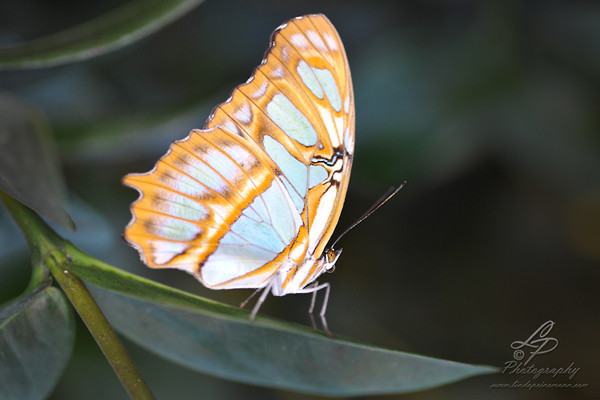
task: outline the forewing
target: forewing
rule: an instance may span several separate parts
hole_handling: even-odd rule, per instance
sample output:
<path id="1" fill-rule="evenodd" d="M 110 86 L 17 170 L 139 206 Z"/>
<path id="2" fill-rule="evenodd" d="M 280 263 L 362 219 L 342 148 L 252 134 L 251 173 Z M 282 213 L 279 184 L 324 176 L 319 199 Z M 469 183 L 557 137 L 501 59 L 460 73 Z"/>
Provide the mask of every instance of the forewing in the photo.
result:
<path id="1" fill-rule="evenodd" d="M 271 48 L 267 52 L 263 61 L 246 84 L 239 86 L 232 94 L 230 100 L 216 108 L 207 126 L 225 127 L 259 146 L 270 159 L 271 165 L 286 187 L 308 231 L 305 253 L 297 252 L 300 263 L 307 252 L 318 259 L 338 222 L 348 185 L 354 147 L 354 101 L 350 72 L 342 42 L 334 27 L 325 16 L 318 14 L 292 19 L 278 28 L 272 36 Z"/>

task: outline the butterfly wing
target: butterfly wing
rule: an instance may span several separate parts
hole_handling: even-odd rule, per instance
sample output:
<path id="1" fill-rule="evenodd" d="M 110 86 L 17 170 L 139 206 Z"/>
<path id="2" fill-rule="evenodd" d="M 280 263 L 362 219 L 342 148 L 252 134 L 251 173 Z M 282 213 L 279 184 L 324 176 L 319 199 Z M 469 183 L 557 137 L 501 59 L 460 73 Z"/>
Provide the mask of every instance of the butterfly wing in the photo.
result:
<path id="1" fill-rule="evenodd" d="M 144 262 L 152 268 L 179 268 L 192 273 L 209 288 L 263 287 L 285 262 L 298 265 L 307 257 L 319 258 L 339 218 L 348 183 L 354 145 L 354 106 L 350 74 L 343 46 L 335 29 L 324 15 L 309 15 L 288 21 L 273 33 L 270 47 L 263 61 L 246 83 L 237 87 L 228 100 L 214 110 L 204 130 L 195 130 L 185 139 L 174 144 L 152 171 L 144 174 L 130 174 L 123 179 L 126 184 L 138 190 L 140 197 L 132 206 L 133 217 L 125 232 L 125 239 L 139 251 Z"/>

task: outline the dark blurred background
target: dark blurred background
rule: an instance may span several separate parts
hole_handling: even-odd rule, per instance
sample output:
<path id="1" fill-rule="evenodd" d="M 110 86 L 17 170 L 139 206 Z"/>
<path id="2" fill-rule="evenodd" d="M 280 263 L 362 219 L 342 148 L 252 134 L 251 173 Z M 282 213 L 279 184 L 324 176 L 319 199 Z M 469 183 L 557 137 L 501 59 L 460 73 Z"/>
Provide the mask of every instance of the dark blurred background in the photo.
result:
<path id="1" fill-rule="evenodd" d="M 475 378 L 421 393 L 385 398 L 422 399 L 492 398 L 563 399 L 599 397 L 600 271 L 600 2 L 582 1 L 258 1 L 207 1 L 188 15 L 135 45 L 89 61 L 50 69 L 0 73 L 0 88 L 41 108 L 49 118 L 62 159 L 71 202 L 69 210 L 79 228 L 70 239 L 95 256 L 136 273 L 211 298 L 237 305 L 250 291 L 210 291 L 181 271 L 153 271 L 141 265 L 135 252 L 120 239 L 136 194 L 119 183 L 123 174 L 149 170 L 171 142 L 202 126 L 213 107 L 225 100 L 234 86 L 245 81 L 261 60 L 273 28 L 291 17 L 314 12 L 324 12 L 337 28 L 345 44 L 353 76 L 356 100 L 356 154 L 348 195 L 337 232 L 346 227 L 391 186 L 407 180 L 406 186 L 396 197 L 342 240 L 344 251 L 335 273 L 326 277 L 332 285 L 327 321 L 334 332 L 391 348 L 464 362 L 503 366 L 512 356 L 511 342 L 525 339 L 547 319 L 556 323 L 551 335 L 560 341 L 557 349 L 536 359 L 536 366 L 567 366 L 572 362 L 581 369 L 571 383 L 588 383 L 588 389 L 493 389 L 488 386 L 528 378 L 502 375 Z M 225 398 L 306 400 L 318 397 L 243 385 L 186 370 L 125 342 L 156 395 L 163 399 Z M 51 34 L 114 9 L 125 1 L 107 0 L 94 2 L 24 0 L 0 3 L 0 45 Z M 74 356 L 52 399 L 117 399 L 127 397 L 86 330 L 79 328 Z M 29 277 L 29 257 L 26 246 L 2 209 L 0 213 L 0 302 L 22 292 Z M 306 324 L 310 295 L 268 299 L 261 312 Z M 563 378 L 538 378 L 548 383 L 565 383 Z"/>

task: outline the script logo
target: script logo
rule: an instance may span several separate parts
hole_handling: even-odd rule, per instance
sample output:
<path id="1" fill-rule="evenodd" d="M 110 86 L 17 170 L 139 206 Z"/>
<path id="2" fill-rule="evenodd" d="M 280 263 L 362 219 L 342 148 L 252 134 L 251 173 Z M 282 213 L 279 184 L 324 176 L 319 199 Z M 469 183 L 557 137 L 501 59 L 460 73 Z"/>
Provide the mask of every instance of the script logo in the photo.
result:
<path id="1" fill-rule="evenodd" d="M 518 361 L 522 361 L 526 357 L 526 353 L 523 349 L 529 351 L 529 356 L 525 362 L 521 365 L 526 366 L 536 355 L 549 353 L 558 347 L 558 341 L 556 338 L 548 336 L 555 324 L 553 321 L 549 320 L 543 324 L 524 341 L 515 341 L 511 343 L 511 348 L 515 350 L 513 353 L 513 358 Z"/>
<path id="2" fill-rule="evenodd" d="M 550 353 L 558 347 L 558 340 L 550 335 L 555 323 L 551 320 L 542 323 L 526 340 L 518 340 L 510 343 L 513 350 L 513 360 L 506 361 L 501 375 L 511 376 L 514 380 L 509 383 L 495 383 L 490 385 L 491 388 L 521 388 L 530 390 L 535 389 L 560 388 L 588 388 L 588 383 L 579 383 L 572 381 L 581 369 L 572 362 L 568 365 L 538 366 L 532 361 L 539 355 Z"/>

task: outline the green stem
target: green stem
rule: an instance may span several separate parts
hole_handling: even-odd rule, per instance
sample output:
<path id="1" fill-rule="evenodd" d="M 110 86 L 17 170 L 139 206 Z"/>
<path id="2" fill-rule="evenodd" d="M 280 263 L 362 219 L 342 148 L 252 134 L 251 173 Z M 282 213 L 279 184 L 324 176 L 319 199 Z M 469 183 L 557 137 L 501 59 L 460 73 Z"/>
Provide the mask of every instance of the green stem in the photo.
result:
<path id="1" fill-rule="evenodd" d="M 69 270 L 71 261 L 71 257 L 66 252 L 66 247 L 73 247 L 68 242 L 56 234 L 36 213 L 0 191 L 0 196 L 24 233 L 31 250 L 34 268 L 34 272 L 29 286 L 38 281 L 41 276 L 47 275 L 46 267 L 50 272 L 71 302 L 106 357 L 131 399 L 154 399 L 153 395 L 128 354 L 125 348 L 110 324 L 82 281 Z"/>

